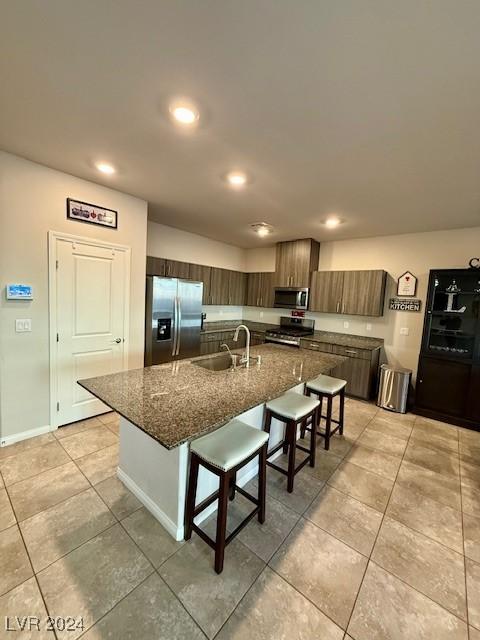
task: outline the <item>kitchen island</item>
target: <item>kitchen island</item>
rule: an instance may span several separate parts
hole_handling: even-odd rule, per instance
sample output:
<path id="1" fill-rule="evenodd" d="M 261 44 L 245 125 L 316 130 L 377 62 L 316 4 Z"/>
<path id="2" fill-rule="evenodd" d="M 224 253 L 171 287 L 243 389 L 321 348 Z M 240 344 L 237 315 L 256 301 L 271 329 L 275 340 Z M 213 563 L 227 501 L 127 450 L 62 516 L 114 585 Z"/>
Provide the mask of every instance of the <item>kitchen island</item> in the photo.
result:
<path id="1" fill-rule="evenodd" d="M 190 441 L 222 426 L 235 417 L 257 428 L 262 428 L 264 403 L 290 389 L 303 393 L 303 382 L 323 373 L 332 373 L 346 359 L 341 356 L 297 349 L 289 347 L 266 344 L 251 348 L 251 367 L 214 371 L 203 367 L 212 356 L 185 360 L 83 380 L 78 383 L 120 414 L 120 452 L 118 477 L 177 540 L 183 539 L 184 511 Z M 198 483 L 197 500 L 201 501 L 217 488 L 217 478 L 203 468 Z M 256 475 L 258 461 L 254 460 L 239 473 L 238 484 L 243 485 Z M 272 423 L 272 444 L 281 439 L 282 425 Z M 253 361 L 258 355 L 261 359 L 260 365 Z M 207 509 L 201 519 L 210 515 Z"/>

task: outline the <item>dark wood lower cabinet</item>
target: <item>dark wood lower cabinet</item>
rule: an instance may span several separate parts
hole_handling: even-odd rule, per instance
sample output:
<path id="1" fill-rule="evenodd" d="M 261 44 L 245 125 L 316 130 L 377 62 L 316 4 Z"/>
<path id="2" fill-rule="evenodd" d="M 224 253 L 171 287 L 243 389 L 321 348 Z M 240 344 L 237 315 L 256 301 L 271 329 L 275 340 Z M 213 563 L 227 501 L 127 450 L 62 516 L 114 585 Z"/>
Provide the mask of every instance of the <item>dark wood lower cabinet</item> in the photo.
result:
<path id="1" fill-rule="evenodd" d="M 472 428 L 480 429 L 480 366 L 466 362 L 456 361 L 426 356 L 420 356 L 416 387 L 415 412 L 421 415 L 442 421 Z"/>

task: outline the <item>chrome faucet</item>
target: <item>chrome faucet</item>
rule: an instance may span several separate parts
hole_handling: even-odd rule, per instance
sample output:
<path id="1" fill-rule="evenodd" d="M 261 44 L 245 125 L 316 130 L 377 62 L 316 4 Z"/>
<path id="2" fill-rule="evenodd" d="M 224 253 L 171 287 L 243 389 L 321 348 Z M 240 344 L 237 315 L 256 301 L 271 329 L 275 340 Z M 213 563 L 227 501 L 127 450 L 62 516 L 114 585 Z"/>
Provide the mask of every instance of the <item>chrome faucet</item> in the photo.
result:
<path id="1" fill-rule="evenodd" d="M 245 364 L 245 367 L 249 367 L 250 359 L 250 330 L 246 325 L 242 324 L 236 327 L 233 339 L 237 343 L 240 329 L 244 329 L 246 333 L 246 350 L 244 356 L 241 358 L 240 363 Z"/>
<path id="2" fill-rule="evenodd" d="M 240 357 L 236 354 L 232 354 L 232 353 L 229 347 L 225 342 L 220 345 L 220 349 L 225 348 L 230 356 L 232 363 L 232 368 L 235 369 L 237 365 L 237 358 Z"/>

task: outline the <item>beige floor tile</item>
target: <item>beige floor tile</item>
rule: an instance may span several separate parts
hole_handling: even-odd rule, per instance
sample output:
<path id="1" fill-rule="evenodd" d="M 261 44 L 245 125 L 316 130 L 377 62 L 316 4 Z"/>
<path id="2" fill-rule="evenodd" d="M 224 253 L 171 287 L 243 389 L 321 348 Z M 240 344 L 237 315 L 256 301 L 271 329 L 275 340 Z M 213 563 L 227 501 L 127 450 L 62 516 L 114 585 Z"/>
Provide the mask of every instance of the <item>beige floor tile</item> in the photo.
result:
<path id="1" fill-rule="evenodd" d="M 106 529 L 117 521 L 92 487 L 83 492 L 70 498 L 65 501 L 35 515 L 19 524 L 35 571 L 39 571 Z"/>
<path id="2" fill-rule="evenodd" d="M 267 494 L 277 500 L 297 513 L 301 515 L 311 503 L 324 485 L 324 482 L 310 474 L 301 472 L 295 476 L 294 487 L 293 493 L 287 493 L 287 480 L 286 476 L 271 468 L 267 468 Z M 275 464 L 286 466 L 286 456 L 282 456 L 275 460 Z M 253 492 L 258 491 L 256 478 L 253 483 Z"/>
<path id="3" fill-rule="evenodd" d="M 476 465 L 480 465 L 480 442 L 475 445 L 468 443 L 464 443 L 460 442 L 459 448 L 460 454 L 460 458 L 464 461 Z"/>
<path id="4" fill-rule="evenodd" d="M 3 478 L 1 474 L 1 470 L 0 472 L 0 489 L 4 488 L 5 486 L 3 480 Z"/>
<path id="5" fill-rule="evenodd" d="M 464 559 L 462 555 L 446 548 L 442 545 L 398 522 L 387 517 L 383 522 L 371 559 L 385 569 L 462 619 L 466 620 L 466 603 Z"/>
<path id="6" fill-rule="evenodd" d="M 412 427 L 417 417 L 414 413 L 399 413 L 385 409 L 379 407 L 379 410 L 375 416 L 375 419 L 385 420 L 392 424 L 402 425 L 408 427 Z"/>
<path id="7" fill-rule="evenodd" d="M 364 446 L 395 456 L 403 456 L 407 444 L 405 440 L 397 437 L 378 432 L 367 427 L 357 441 L 357 444 Z"/>
<path id="8" fill-rule="evenodd" d="M 80 472 L 74 463 L 70 461 L 66 464 L 44 472 L 36 476 L 9 486 L 8 491 L 19 522 L 76 494 L 86 489 L 90 486 L 84 475 Z"/>
<path id="9" fill-rule="evenodd" d="M 191 540 L 186 543 L 160 567 L 159 572 L 190 614 L 203 630 L 209 638 L 213 638 L 266 565 L 258 557 L 237 540 L 233 540 L 226 549 L 224 570 L 220 575 L 216 574 L 213 567 L 214 555 L 212 550 L 194 534 Z"/>
<path id="10" fill-rule="evenodd" d="M 368 557 L 372 549 L 383 517 L 380 512 L 327 485 L 320 493 L 306 512 L 305 517 L 329 533 Z"/>
<path id="11" fill-rule="evenodd" d="M 203 640 L 205 636 L 191 618 L 158 574 L 154 573 L 116 605 L 110 612 L 82 636 L 82 640 L 105 640 L 109 637 L 113 640 Z"/>
<path id="12" fill-rule="evenodd" d="M 480 446 L 480 431 L 469 429 L 458 428 L 458 434 L 460 443 L 466 444 L 470 444 L 474 446 Z"/>
<path id="13" fill-rule="evenodd" d="M 17 524 L 0 532 L 0 595 L 1 595 L 12 589 L 31 577 L 33 573 Z"/>
<path id="14" fill-rule="evenodd" d="M 410 444 L 430 448 L 448 453 L 459 454 L 459 447 L 457 439 L 451 438 L 444 435 L 443 434 L 431 433 L 423 429 L 414 428 L 410 438 Z"/>
<path id="15" fill-rule="evenodd" d="M 470 487 L 475 489 L 480 490 L 480 465 L 472 464 L 463 460 L 460 460 L 461 477 L 462 485 L 466 485 Z"/>
<path id="16" fill-rule="evenodd" d="M 465 555 L 473 560 L 480 563 L 480 517 L 464 513 L 463 516 L 464 538 L 464 545 Z"/>
<path id="17" fill-rule="evenodd" d="M 0 597 L 0 609 L 2 616 L 2 625 L 0 629 L 0 639 L 7 640 L 10 638 L 18 638 L 21 640 L 55 640 L 54 632 L 46 629 L 47 612 L 35 578 L 30 578 L 4 595 Z M 39 621 L 39 630 L 33 626 L 31 630 L 25 630 L 19 631 L 19 626 L 22 622 L 22 618 L 25 618 L 29 616 L 35 616 Z M 4 631 L 7 616 L 10 620 L 9 626 L 17 629 L 17 632 L 12 632 Z"/>
<path id="18" fill-rule="evenodd" d="M 318 479 L 324 482 L 330 477 L 341 462 L 342 458 L 329 451 L 328 452 L 317 447 L 316 456 L 316 460 L 315 467 L 312 468 L 308 466 L 304 467 L 304 472 L 312 475 Z"/>
<path id="19" fill-rule="evenodd" d="M 468 485 L 462 484 L 461 488 L 462 500 L 462 506 L 464 513 L 480 517 L 480 490 L 472 487 Z"/>
<path id="20" fill-rule="evenodd" d="M 115 444 L 118 440 L 116 436 L 109 429 L 102 425 L 88 430 L 88 432 L 82 432 L 62 439 L 61 444 L 72 459 L 77 459 L 99 450 Z"/>
<path id="21" fill-rule="evenodd" d="M 419 416 L 417 416 L 414 425 L 415 429 L 420 429 L 428 433 L 446 437 L 454 440 L 458 440 L 459 434 L 459 430 L 456 426 L 446 423 Z"/>
<path id="22" fill-rule="evenodd" d="M 395 480 L 401 461 L 400 457 L 390 455 L 367 447 L 360 444 L 355 444 L 347 455 L 344 460 L 361 467 L 371 472 L 391 480 Z"/>
<path id="23" fill-rule="evenodd" d="M 442 474 L 457 477 L 459 476 L 459 459 L 458 455 L 423 446 L 416 444 L 409 444 L 406 449 L 404 458 L 412 463 Z"/>
<path id="24" fill-rule="evenodd" d="M 54 437 L 50 432 L 42 435 L 20 441 L 11 445 L 0 447 L 0 461 L 4 460 L 10 457 L 23 453 L 27 451 L 50 443 L 54 441 Z"/>
<path id="25" fill-rule="evenodd" d="M 119 426 L 120 428 L 119 422 L 112 422 L 105 424 L 105 425 L 111 432 L 118 436 L 119 436 L 120 430 Z"/>
<path id="26" fill-rule="evenodd" d="M 467 640 L 467 628 L 465 623 L 422 594 L 371 562 L 368 567 L 348 629 L 349 634 L 356 640 Z"/>
<path id="27" fill-rule="evenodd" d="M 52 616 L 64 616 L 67 611 L 78 617 L 83 616 L 86 629 L 96 622 L 125 596 L 143 581 L 154 569 L 119 524 L 117 524 L 84 544 L 39 573 L 37 577 L 49 611 Z M 77 638 L 81 631 L 66 631 L 57 634 L 59 638 Z"/>
<path id="28" fill-rule="evenodd" d="M 95 485 L 95 489 L 117 518 L 121 520 L 140 508 L 142 504 L 126 487 L 116 476 L 113 476 Z"/>
<path id="29" fill-rule="evenodd" d="M 372 419 L 372 420 L 368 425 L 368 429 L 372 431 L 376 431 L 380 433 L 408 441 L 413 427 L 413 422 L 406 424 L 390 419 L 389 417 L 379 414 Z M 409 413 L 404 415 L 410 415 Z"/>
<path id="30" fill-rule="evenodd" d="M 407 488 L 421 493 L 441 503 L 461 511 L 460 483 L 458 478 L 453 476 L 446 476 L 409 462 L 403 459 L 397 478 L 397 483 Z"/>
<path id="31" fill-rule="evenodd" d="M 255 516 L 239 534 L 238 539 L 264 561 L 268 562 L 298 521 L 301 516 L 267 494 L 266 517 L 264 524 L 260 524 Z M 234 501 L 229 504 L 227 527 L 229 531 L 233 531 L 255 506 L 238 492 Z M 211 532 L 215 538 L 216 515 L 214 513 L 214 523 Z M 249 487 L 245 487 L 247 491 L 251 491 L 252 495 L 256 495 L 255 491 Z"/>
<path id="32" fill-rule="evenodd" d="M 370 472 L 356 465 L 344 461 L 337 469 L 328 481 L 328 484 L 343 492 L 376 509 L 381 512 L 385 510 L 393 485 L 393 481 Z"/>
<path id="33" fill-rule="evenodd" d="M 123 520 L 122 524 L 130 536 L 136 543 L 154 566 L 157 568 L 183 545 L 181 542 L 177 542 L 146 509 L 142 507 Z"/>
<path id="34" fill-rule="evenodd" d="M 342 436 L 338 435 L 334 435 L 331 439 L 329 445 L 329 451 L 326 453 L 332 454 L 343 459 L 350 451 L 356 440 L 357 436 L 353 437 L 349 434 L 347 435 L 345 430 L 345 434 Z M 323 438 L 319 437 L 317 438 L 318 442 L 317 449 L 320 450 L 324 450 L 324 443 Z"/>
<path id="35" fill-rule="evenodd" d="M 271 640 L 275 639 L 306 640 L 317 638 L 321 640 L 343 640 L 343 631 L 321 612 L 309 601 L 280 577 L 267 567 L 250 590 L 217 636 L 217 640 Z"/>
<path id="36" fill-rule="evenodd" d="M 471 626 L 469 626 L 469 640 L 480 640 L 480 630 L 478 630 Z"/>
<path id="37" fill-rule="evenodd" d="M 28 450 L 0 461 L 0 469 L 7 487 L 14 483 L 39 474 L 44 471 L 57 467 L 69 461 L 68 456 L 62 448 L 55 440 L 48 444 Z"/>
<path id="38" fill-rule="evenodd" d="M 310 600 L 324 613 L 342 628 L 346 628 L 367 563 L 366 558 L 326 532 L 302 518 L 270 562 L 273 569 Z"/>
<path id="39" fill-rule="evenodd" d="M 460 553 L 463 553 L 463 543 L 461 513 L 428 497 L 399 485 L 395 485 L 386 513 L 390 517 Z"/>
<path id="40" fill-rule="evenodd" d="M 97 416 L 98 420 L 103 424 L 117 424 L 119 423 L 120 415 L 113 411 L 107 413 Z"/>
<path id="41" fill-rule="evenodd" d="M 58 439 L 62 439 L 83 432 L 85 432 L 96 427 L 101 426 L 102 423 L 95 417 L 88 419 L 79 421 L 60 427 L 53 432 L 54 436 Z"/>
<path id="42" fill-rule="evenodd" d="M 119 449 L 118 444 L 116 444 L 100 450 L 78 459 L 76 462 L 78 466 L 92 484 L 95 485 L 112 476 L 116 475 L 118 464 L 118 457 Z"/>
<path id="43" fill-rule="evenodd" d="M 468 558 L 465 560 L 467 580 L 467 599 L 468 607 L 469 623 L 480 630 L 480 564 L 479 564 Z"/>
<path id="44" fill-rule="evenodd" d="M 5 489 L 0 489 L 0 531 L 10 527 L 16 523 L 16 519 L 7 493 Z"/>

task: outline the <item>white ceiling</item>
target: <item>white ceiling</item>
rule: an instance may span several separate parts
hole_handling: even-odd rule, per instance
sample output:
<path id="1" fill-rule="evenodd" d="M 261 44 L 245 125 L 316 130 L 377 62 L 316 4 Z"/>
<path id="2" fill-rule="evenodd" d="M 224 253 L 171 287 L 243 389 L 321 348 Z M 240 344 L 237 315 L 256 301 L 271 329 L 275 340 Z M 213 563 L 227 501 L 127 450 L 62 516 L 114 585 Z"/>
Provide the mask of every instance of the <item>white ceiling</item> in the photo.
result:
<path id="1" fill-rule="evenodd" d="M 147 199 L 151 219 L 246 248 L 278 240 L 309 236 L 319 239 L 346 238 L 480 225 L 480 1 L 474 0 L 175 0 L 22 0 L 2 3 L 0 30 L 0 147 L 33 160 Z M 171 125 L 165 113 L 170 98 L 181 95 L 195 99 L 201 111 L 200 128 L 188 136 Z M 231 191 L 220 178 L 230 168 L 244 168 L 254 176 L 253 184 L 241 192 Z M 275 236 L 263 241 L 248 231 L 249 223 L 265 221 L 275 226 Z M 118 166 L 118 173 L 110 178 L 99 175 L 93 165 L 100 159 Z M 325 230 L 320 221 L 332 211 L 346 220 L 334 231 Z"/>

